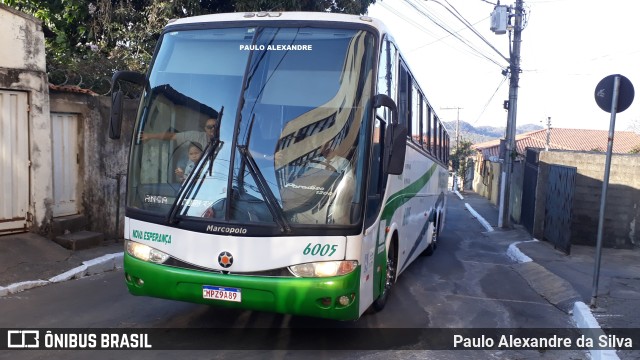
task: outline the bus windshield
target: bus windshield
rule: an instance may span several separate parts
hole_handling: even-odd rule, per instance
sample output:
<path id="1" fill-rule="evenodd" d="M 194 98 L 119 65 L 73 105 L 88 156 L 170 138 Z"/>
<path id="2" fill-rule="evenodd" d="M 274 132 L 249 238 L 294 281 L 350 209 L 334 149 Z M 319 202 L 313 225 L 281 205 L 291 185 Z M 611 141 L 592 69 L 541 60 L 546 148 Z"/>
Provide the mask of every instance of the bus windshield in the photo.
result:
<path id="1" fill-rule="evenodd" d="M 166 217 L 172 213 L 176 220 L 191 218 L 208 219 L 213 223 L 258 223 L 295 231 L 295 227 L 324 224 L 351 225 L 361 222 L 364 197 L 366 147 L 371 127 L 371 97 L 375 48 L 373 35 L 363 30 L 303 27 L 244 27 L 238 28 L 174 30 L 164 34 L 149 75 L 149 86 L 145 89 L 134 132 L 130 161 L 127 206 Z"/>

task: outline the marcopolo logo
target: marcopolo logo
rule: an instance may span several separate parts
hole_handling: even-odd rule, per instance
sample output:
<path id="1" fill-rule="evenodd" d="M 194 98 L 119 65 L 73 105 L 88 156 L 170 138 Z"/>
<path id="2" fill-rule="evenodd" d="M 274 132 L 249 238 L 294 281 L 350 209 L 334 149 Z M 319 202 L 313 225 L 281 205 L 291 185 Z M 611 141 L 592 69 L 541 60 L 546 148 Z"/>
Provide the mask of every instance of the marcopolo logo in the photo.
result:
<path id="1" fill-rule="evenodd" d="M 214 225 L 208 225 L 206 229 L 206 231 L 211 232 L 218 232 L 230 234 L 238 234 L 242 235 L 247 233 L 247 228 L 237 227 L 218 226 Z"/>
<path id="2" fill-rule="evenodd" d="M 226 251 L 224 251 L 220 253 L 218 257 L 218 264 L 224 268 L 229 268 L 233 263 L 233 255 Z"/>

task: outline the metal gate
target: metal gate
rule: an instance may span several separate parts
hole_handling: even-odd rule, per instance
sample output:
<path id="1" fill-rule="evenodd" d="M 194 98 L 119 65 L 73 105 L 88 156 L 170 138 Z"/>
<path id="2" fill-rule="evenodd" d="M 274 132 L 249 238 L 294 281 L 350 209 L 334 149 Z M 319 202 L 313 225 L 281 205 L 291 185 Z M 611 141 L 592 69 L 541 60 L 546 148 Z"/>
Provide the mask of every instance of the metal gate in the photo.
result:
<path id="1" fill-rule="evenodd" d="M 54 201 L 52 209 L 53 215 L 55 217 L 78 214 L 77 194 L 78 172 L 78 119 L 77 114 L 51 113 L 52 135 L 53 159 L 53 193 Z"/>
<path id="2" fill-rule="evenodd" d="M 28 100 L 27 93 L 23 92 L 0 90 L 0 192 L 2 200 L 0 202 L 0 234 L 27 231 L 27 217 L 29 198 L 29 148 L 28 125 Z"/>
<path id="3" fill-rule="evenodd" d="M 538 177 L 539 149 L 527 149 L 525 163 L 523 178 L 522 200 L 521 207 L 521 221 L 524 227 L 532 234 L 533 232 L 536 197 L 536 192 Z"/>
<path id="4" fill-rule="evenodd" d="M 575 167 L 570 167 L 558 165 L 549 165 L 549 171 L 545 211 L 544 232 L 544 238 L 553 244 L 555 248 L 561 249 L 568 255 L 570 252 L 571 242 L 570 244 L 572 208 L 577 170 Z"/>

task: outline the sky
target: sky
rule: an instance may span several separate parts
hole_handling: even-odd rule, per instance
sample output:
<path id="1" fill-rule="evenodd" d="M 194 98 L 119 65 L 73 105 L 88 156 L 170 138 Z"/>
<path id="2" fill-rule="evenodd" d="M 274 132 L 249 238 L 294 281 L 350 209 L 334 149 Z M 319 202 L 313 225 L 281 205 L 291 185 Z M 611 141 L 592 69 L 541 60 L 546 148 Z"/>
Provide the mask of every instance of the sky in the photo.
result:
<path id="1" fill-rule="evenodd" d="M 616 115 L 615 130 L 629 130 L 633 124 L 640 124 L 640 42 L 636 38 L 638 34 L 637 0 L 525 0 L 526 26 L 522 32 L 520 86 L 518 90 L 517 125 L 532 124 L 546 126 L 549 116 L 552 127 L 609 130 L 611 115 L 598 107 L 594 96 L 596 85 L 605 77 L 612 74 L 620 74 L 628 78 L 635 87 L 635 100 L 628 109 Z M 458 111 L 445 108 L 460 108 L 458 118 L 475 126 L 507 126 L 507 113 L 502 107 L 509 94 L 509 81 L 500 72 L 508 66 L 509 50 L 509 34 L 498 35 L 490 31 L 490 15 L 495 5 L 482 0 L 378 0 L 368 9 L 368 15 L 382 20 L 390 31 L 429 101 L 441 119 L 445 121 L 457 120 Z M 451 14 L 457 10 L 493 46 L 494 50 Z M 468 46 L 439 27 L 436 22 L 458 34 L 468 42 Z M 501 1 L 502 5 L 516 5 L 514 0 L 510 2 Z M 426 13 L 436 21 L 430 19 L 420 12 Z"/>

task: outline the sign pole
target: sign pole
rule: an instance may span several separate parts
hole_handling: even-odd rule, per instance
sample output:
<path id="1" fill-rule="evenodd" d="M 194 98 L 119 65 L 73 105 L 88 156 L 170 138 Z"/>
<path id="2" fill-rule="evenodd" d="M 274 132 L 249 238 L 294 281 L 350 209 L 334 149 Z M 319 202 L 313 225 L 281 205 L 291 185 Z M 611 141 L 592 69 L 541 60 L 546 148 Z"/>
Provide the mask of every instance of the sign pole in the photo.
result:
<path id="1" fill-rule="evenodd" d="M 606 200 L 609 180 L 615 124 L 618 103 L 620 83 L 620 76 L 614 76 L 613 89 L 611 107 L 610 126 L 609 130 L 607 151 L 606 155 L 605 170 L 602 188 L 600 208 L 597 235 L 597 242 L 592 291 L 592 295 L 590 305 L 592 309 L 596 307 L 601 258 L 603 236 L 605 209 L 606 211 Z"/>

